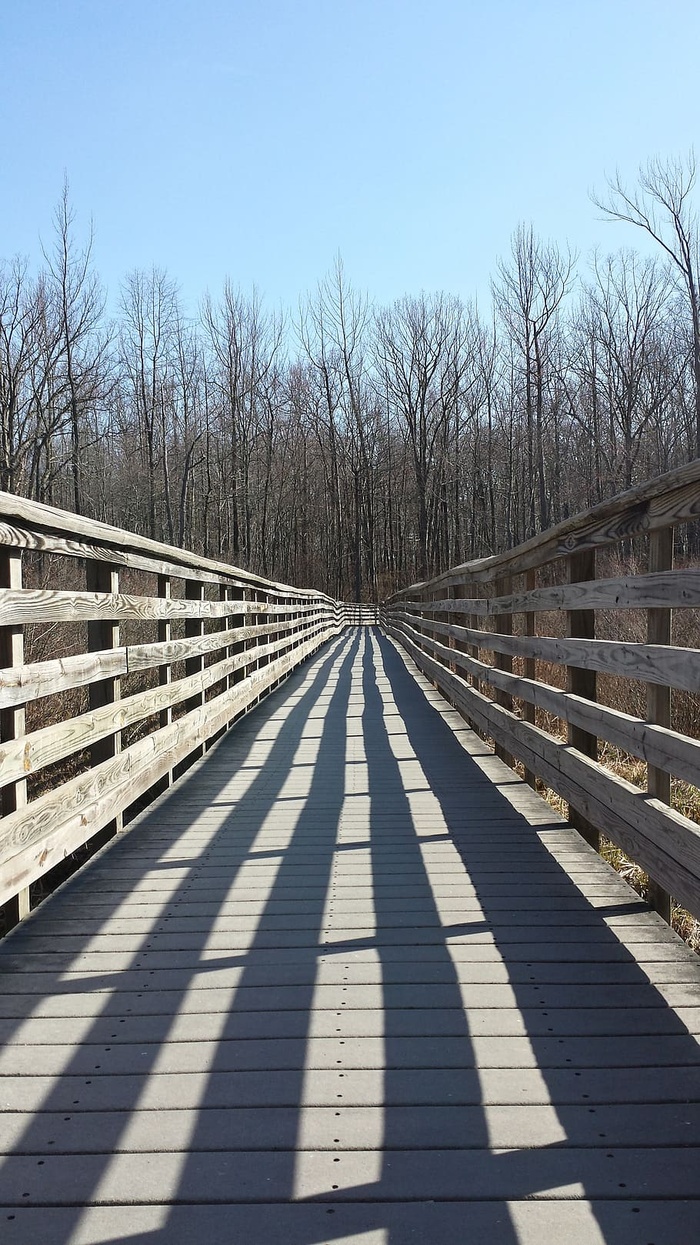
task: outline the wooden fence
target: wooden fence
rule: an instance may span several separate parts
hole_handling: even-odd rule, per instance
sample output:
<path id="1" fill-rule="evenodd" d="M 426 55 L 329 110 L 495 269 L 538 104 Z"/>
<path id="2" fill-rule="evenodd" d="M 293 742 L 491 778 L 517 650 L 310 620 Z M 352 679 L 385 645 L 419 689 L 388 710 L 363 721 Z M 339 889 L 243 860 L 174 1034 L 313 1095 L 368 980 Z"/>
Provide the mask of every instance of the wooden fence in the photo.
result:
<path id="1" fill-rule="evenodd" d="M 345 604 L 346 617 L 349 624 L 353 626 L 376 626 L 378 619 L 378 607 L 372 604 L 353 602 Z"/>
<path id="2" fill-rule="evenodd" d="M 348 608 L 325 595 L 280 584 L 113 527 L 0 492 L 0 688 L 0 899 L 7 928 L 30 910 L 30 886 L 90 841 L 92 847 L 116 831 L 143 803 L 159 793 L 244 711 L 352 620 Z"/>
<path id="3" fill-rule="evenodd" d="M 700 459 L 562 523 L 506 553 L 468 563 L 393 595 L 380 612 L 381 626 L 404 646 L 416 663 L 479 732 L 495 741 L 497 753 L 511 764 L 520 763 L 531 786 L 539 779 L 567 801 L 572 822 L 596 846 L 600 830 L 649 873 L 653 905 L 668 919 L 671 895 L 694 915 L 700 917 L 700 827 L 671 806 L 672 776 L 696 787 L 700 786 L 700 722 L 693 694 L 700 692 L 700 657 L 696 611 L 700 605 L 700 572 L 687 551 L 697 546 L 697 529 L 679 531 L 675 541 L 689 565 L 674 567 L 674 529 L 700 517 Z M 644 789 L 599 762 L 601 740 L 621 758 L 646 762 Z M 685 734 L 672 728 L 671 689 L 683 689 Z M 683 630 L 694 642 L 681 647 L 671 643 L 671 611 L 684 611 Z M 596 579 L 596 555 L 599 567 L 605 561 L 615 574 Z M 642 703 L 636 713 L 628 711 L 632 691 Z M 619 573 L 635 564 L 638 573 Z"/>

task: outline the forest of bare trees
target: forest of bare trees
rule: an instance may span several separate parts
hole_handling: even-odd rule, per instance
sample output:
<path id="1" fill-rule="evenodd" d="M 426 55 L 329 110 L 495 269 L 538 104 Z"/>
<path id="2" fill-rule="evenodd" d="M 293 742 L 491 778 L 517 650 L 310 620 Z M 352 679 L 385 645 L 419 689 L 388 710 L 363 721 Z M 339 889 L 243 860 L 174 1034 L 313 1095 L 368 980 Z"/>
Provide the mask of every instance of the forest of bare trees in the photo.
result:
<path id="1" fill-rule="evenodd" d="M 226 280 L 221 291 L 204 297 L 197 320 L 185 316 L 174 279 L 162 271 L 133 271 L 122 283 L 116 316 L 108 317 L 88 238 L 78 241 L 67 186 L 54 213 L 52 237 L 37 271 L 17 258 L 0 265 L 0 488 L 108 521 L 284 580 L 314 586 L 344 598 L 378 599 L 397 586 L 526 538 L 564 517 L 700 453 L 700 309 L 697 220 L 693 206 L 695 167 L 691 158 L 649 162 L 631 188 L 614 178 L 598 204 L 609 220 L 631 222 L 645 238 L 642 250 L 612 250 L 583 265 L 575 254 L 521 225 L 493 278 L 491 307 L 478 308 L 446 293 L 407 295 L 390 306 L 375 307 L 351 286 L 340 263 L 291 317 L 273 312 Z"/>

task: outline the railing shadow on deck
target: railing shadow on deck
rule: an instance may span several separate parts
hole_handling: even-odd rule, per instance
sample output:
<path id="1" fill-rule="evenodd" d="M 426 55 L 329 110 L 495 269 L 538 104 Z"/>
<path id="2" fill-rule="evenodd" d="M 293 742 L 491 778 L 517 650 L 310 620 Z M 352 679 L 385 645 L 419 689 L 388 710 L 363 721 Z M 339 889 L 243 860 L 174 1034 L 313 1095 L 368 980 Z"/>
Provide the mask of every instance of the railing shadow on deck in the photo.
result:
<path id="1" fill-rule="evenodd" d="M 566 519 L 517 546 L 446 569 L 433 578 L 396 591 L 380 608 L 380 626 L 404 647 L 421 670 L 510 765 L 521 764 L 530 786 L 541 781 L 568 804 L 570 821 L 590 844 L 599 847 L 601 833 L 646 874 L 645 893 L 659 914 L 689 931 L 700 914 L 700 835 L 697 820 L 700 761 L 697 696 L 700 691 L 700 578 L 697 555 L 697 518 L 700 513 L 700 457 Z"/>
<path id="2" fill-rule="evenodd" d="M 530 1199 L 552 1188 L 566 1189 L 591 1200 L 602 1240 L 608 1245 L 644 1238 L 635 1235 L 633 1214 L 639 1214 L 639 1203 L 616 1202 L 602 1192 L 595 1161 L 588 1173 L 577 1166 L 580 1150 L 605 1144 L 614 1148 L 626 1142 L 600 1133 L 589 1079 L 595 1077 L 596 1059 L 591 1059 L 587 1075 L 580 1045 L 595 1037 L 600 1008 L 571 1002 L 578 1013 L 577 1029 L 558 1028 L 556 985 L 536 980 L 544 965 L 524 962 L 519 936 L 537 939 L 538 928 L 543 935 L 552 919 L 544 896 L 540 913 L 523 911 L 519 918 L 531 922 L 517 930 L 517 909 L 509 910 L 493 891 L 494 863 L 470 848 L 470 832 L 486 812 L 479 808 L 479 795 L 485 792 L 494 822 L 494 849 L 502 851 L 502 880 L 508 880 L 508 826 L 523 825 L 525 820 L 465 751 L 446 721 L 430 707 L 394 645 L 382 635 L 376 642 L 397 711 L 406 728 L 408 740 L 476 891 L 484 927 L 490 931 L 508 978 L 551 1107 L 553 1132 L 560 1136 L 550 1143 L 484 1157 L 475 1174 L 485 1197 L 502 1196 L 505 1188 L 510 1199 Z M 649 909 L 630 892 L 630 903 L 592 907 L 563 868 L 555 862 L 562 889 L 561 907 L 590 920 L 583 933 L 595 925 L 596 946 L 619 948 L 617 964 L 625 966 L 624 983 L 613 984 L 623 1008 L 625 987 L 643 987 L 646 998 L 645 1008 L 658 1008 L 658 1034 L 674 1038 L 674 1062 L 679 1068 L 688 1097 L 700 1091 L 700 1050 L 697 1041 L 650 982 L 640 965 L 605 923 L 605 918 Z M 616 1075 L 627 1082 L 637 1075 L 640 1118 L 647 1112 L 648 1073 L 657 1071 L 650 1050 L 636 1069 L 628 1051 L 637 1025 L 633 1009 L 621 1031 L 607 1034 L 606 1068 L 611 1085 Z M 392 757 L 388 739 L 374 729 L 375 746 L 368 747 L 370 787 L 385 788 L 388 774 L 396 772 L 393 799 L 401 799 L 396 759 Z M 372 730 L 371 702 L 378 702 L 372 658 L 366 650 L 367 732 Z M 553 858 L 532 831 L 531 846 L 551 873 Z M 477 931 L 477 924 L 444 927 L 446 939 Z M 603 995 L 607 986 L 596 983 L 595 972 L 582 978 Z M 646 1134 L 644 1147 L 663 1144 L 658 1133 Z M 476 1123 L 474 1144 L 478 1144 L 488 1112 Z M 465 1072 L 454 1070 L 457 1101 Z M 455 971 L 446 944 L 442 944 L 449 973 Z M 391 1017 L 391 991 L 386 990 L 387 1017 Z M 387 1146 L 390 1142 L 391 1113 L 387 1113 Z M 626 1171 L 620 1171 L 619 1189 L 624 1191 Z M 550 828 L 556 833 L 564 827 L 558 820 Z M 388 1027 L 387 1067 L 391 1065 Z M 484 744 L 483 756 L 491 758 L 491 750 Z M 546 821 L 536 831 L 548 834 Z M 680 1116 L 685 1094 L 678 1096 Z M 456 990 L 457 1007 L 464 1005 Z M 511 1239 L 502 1232 L 498 1241 Z M 413 854 L 419 860 L 418 841 Z"/>
<path id="3" fill-rule="evenodd" d="M 208 850 L 233 833 L 231 869 L 212 879 L 206 902 L 211 908 L 211 920 L 204 920 L 198 932 L 199 948 L 193 946 L 188 969 L 166 971 L 150 965 L 157 965 L 159 933 L 168 941 L 167 926 L 158 916 L 155 926 L 144 938 L 144 948 L 134 953 L 128 972 L 133 976 L 138 965 L 138 979 L 128 987 L 134 996 L 132 1016 L 138 1018 L 140 999 L 147 999 L 160 989 L 169 992 L 162 1012 L 153 1013 L 152 1004 L 146 1001 L 142 1014 L 152 1017 L 148 1042 L 143 1043 L 144 1058 L 136 1075 L 119 1077 L 118 1098 L 112 1105 L 112 1121 L 104 1121 L 100 1136 L 100 1157 L 86 1164 L 70 1196 L 75 1209 L 52 1210 L 52 1243 L 68 1242 L 96 1188 L 103 1177 L 129 1123 L 133 1111 L 145 1091 L 190 986 L 203 971 L 214 974 L 242 967 L 242 977 L 235 987 L 255 983 L 256 969 L 250 952 L 266 944 L 267 929 L 264 911 L 252 947 L 240 953 L 201 960 L 220 910 L 240 867 L 246 863 L 264 820 L 288 774 L 285 768 L 276 765 L 276 753 L 301 740 L 310 712 L 325 689 L 339 653 L 344 654 L 335 701 L 349 683 L 348 670 L 359 642 L 357 634 L 350 642 L 346 637 L 330 643 L 330 649 L 317 655 L 311 685 L 298 696 L 300 679 L 308 676 L 308 669 L 293 674 L 283 689 L 273 692 L 256 714 L 255 722 L 262 724 L 289 698 L 297 699 L 271 747 L 265 766 L 207 845 Z M 0 948 L 0 971 L 7 974 L 43 966 L 50 957 L 52 970 L 42 975 L 40 996 L 28 995 L 26 1009 L 13 1025 L 12 1020 L 1 1021 L 1 1030 L 7 1043 L 21 1024 L 33 1014 L 44 998 L 81 989 L 105 992 L 105 1007 L 86 1031 L 48 1093 L 35 1104 L 39 1113 L 54 1112 L 57 1123 L 71 1107 L 91 1110 L 85 1092 L 71 1088 L 78 1082 L 66 1083 L 66 1078 L 80 1078 L 80 1085 L 91 1086 L 90 1070 L 97 1051 L 103 1051 L 106 1035 L 104 1022 L 121 1020 L 124 1006 L 115 990 L 124 989 L 123 969 L 83 979 L 65 976 L 74 971 L 82 950 L 100 929 L 71 940 L 70 950 L 62 954 L 59 935 L 48 932 L 53 911 L 58 915 L 70 905 L 74 894 L 89 888 L 91 881 L 107 877 L 119 867 L 120 861 L 128 861 L 131 835 L 111 843 L 77 878 L 69 880 L 60 891 L 45 901 L 38 913 L 10 934 Z M 46 1118 L 38 1113 L 13 1150 L 15 1154 L 46 1154 Z M 206 1143 L 206 1121 L 202 1114 L 211 1103 L 206 1088 L 195 1107 L 198 1122 L 189 1148 L 192 1154 L 184 1163 L 180 1184 L 188 1182 L 199 1137 Z M 183 778 L 163 800 L 176 811 L 185 806 L 189 789 L 201 779 L 201 766 Z M 309 964 L 306 1004 L 310 1010 L 318 951 L 317 943 L 310 936 L 295 955 Z M 316 821 L 306 822 L 304 813 L 267 902 L 272 901 L 286 869 L 294 866 L 294 850 L 304 838 L 304 828 L 317 829 Z M 219 1040 L 245 1035 L 245 1015 L 238 1012 L 234 1002 Z M 189 870 L 163 906 L 172 910 L 181 898 L 185 898 L 193 870 Z M 15 1200 L 12 1188 L 6 1187 L 0 1170 L 0 1204 L 11 1205 Z M 138 822 L 139 843 L 148 837 L 152 814 L 146 812 Z M 216 754 L 205 762 L 208 771 L 225 759 L 227 740 L 222 741 Z M 273 1001 L 274 987 L 261 985 L 260 1007 L 268 1007 Z M 277 1144 L 293 1146 L 297 1123 L 294 1118 L 288 1137 L 280 1136 Z M 166 855 L 181 835 L 177 825 L 171 839 L 163 843 L 162 854 Z M 335 833 L 329 834 L 326 855 L 332 860 Z M 27 1238 L 13 1235 L 12 1222 L 6 1224 L 8 1242 Z M 265 803 L 260 807 L 256 799 L 260 782 L 265 790 Z M 319 921 L 325 902 L 327 885 L 318 899 Z M 114 909 L 119 908 L 124 891 L 115 890 Z M 212 1062 L 211 1074 L 221 1070 L 222 1056 Z M 254 821 L 247 821 L 247 805 L 257 809 Z M 327 720 L 333 723 L 334 713 L 344 719 L 343 707 L 329 713 Z M 267 945 L 279 947 L 280 935 L 267 940 Z M 307 1035 L 303 1029 L 299 1039 L 302 1054 Z M 233 744 L 241 733 L 234 729 L 228 738 Z M 342 785 L 342 765 L 333 767 Z M 163 1240 L 172 1240 L 168 1226 L 163 1231 Z M 300 1083 L 291 1097 L 294 1102 L 301 1092 Z M 113 915 L 108 904 L 103 924 Z M 79 1092 L 82 1101 L 72 1100 L 72 1092 Z M 216 804 L 216 790 L 211 791 L 212 806 Z M 23 1209 L 17 1219 L 21 1221 L 28 1211 Z M 166 868 L 177 867 L 176 862 L 168 862 Z M 303 1067 L 303 1058 L 294 1061 Z M 9 991 L 6 977 L 4 994 Z M 156 817 L 156 829 L 162 824 Z"/>
<path id="4" fill-rule="evenodd" d="M 303 1073 L 319 962 L 365 948 L 374 951 L 381 970 L 386 1071 L 380 1088 L 384 1111 L 376 1178 L 365 1185 L 305 1200 L 313 1219 L 280 1221 L 277 1204 L 248 1209 L 246 1245 L 319 1245 L 362 1233 L 383 1232 L 382 1245 L 406 1245 L 423 1239 L 453 1245 L 464 1242 L 466 1212 L 474 1238 L 506 1245 L 524 1240 L 508 1211 L 497 1206 L 493 1190 L 507 1187 L 509 1198 L 530 1198 L 553 1186 L 587 1180 L 570 1168 L 566 1145 L 585 1145 L 590 1133 L 582 1124 L 583 1105 L 564 1084 L 563 1070 L 551 1067 L 551 1039 L 536 1028 L 525 1030 L 542 1073 L 560 1139 L 547 1146 L 489 1155 L 477 1151 L 488 1143 L 490 1123 L 482 1097 L 473 1044 L 449 941 L 461 935 L 491 932 L 523 1017 L 533 1016 L 532 989 L 522 981 L 522 962 L 506 932 L 507 916 L 489 895 L 490 874 L 468 850 L 468 829 L 477 804 L 465 807 L 464 792 L 488 790 L 490 803 L 508 827 L 524 823 L 507 798 L 492 788 L 441 717 L 430 708 L 391 643 L 368 632 L 334 642 L 316 658 L 310 687 L 300 694 L 301 675 L 296 674 L 248 720 L 262 725 L 290 697 L 297 700 L 271 748 L 265 768 L 227 816 L 208 848 L 232 834 L 231 868 L 212 880 L 199 944 L 177 982 L 135 954 L 145 973 L 136 995 L 153 991 L 147 973 L 169 991 L 168 1008 L 148 1043 L 148 1067 L 122 1083 L 118 1114 L 102 1137 L 105 1153 L 86 1165 L 72 1194 L 76 1206 L 51 1209 L 49 1245 L 69 1245 L 97 1186 L 144 1091 L 189 986 L 201 972 L 243 968 L 200 1098 L 193 1107 L 197 1120 L 170 1189 L 165 1221 L 146 1231 L 129 1232 L 129 1212 L 115 1207 L 115 1232 L 99 1239 L 138 1245 L 182 1245 L 205 1233 L 211 1245 L 238 1239 L 234 1207 L 177 1205 L 201 1190 L 201 1153 L 213 1147 L 212 1122 L 222 1100 L 215 1090 L 227 1076 L 234 1095 L 236 1073 L 227 1060 L 226 1039 L 251 1035 L 250 1014 L 269 1009 L 275 1021 L 275 980 L 253 956 L 267 948 L 283 962 L 274 905 L 292 869 L 311 867 L 315 884 L 308 891 L 308 925 L 293 955 L 295 981 L 305 976 L 295 1012 L 298 1030 L 286 1072 L 243 1073 L 259 1096 L 264 1082 L 281 1093 L 290 1111 L 277 1136 L 274 1178 L 280 1201 L 294 1200 L 298 1160 L 294 1151 L 306 1102 Z M 199 960 L 237 871 L 256 854 L 254 842 L 288 772 L 275 770 L 276 755 L 303 737 L 308 716 L 327 692 L 335 663 L 341 664 L 322 722 L 315 771 L 250 947 L 240 953 Z M 347 794 L 344 770 L 352 665 L 361 643 L 369 829 L 376 932 L 337 942 L 327 935 L 323 922 L 334 854 L 353 850 L 353 842 L 337 843 L 340 813 Z M 482 914 L 443 926 L 420 847 L 410 803 L 386 723 L 395 710 L 405 722 L 412 751 L 441 812 L 440 838 L 451 833 L 476 888 Z M 436 1102 L 461 1114 L 462 1148 L 447 1154 L 440 1146 L 441 1115 L 435 1112 L 434 1139 L 447 1182 L 459 1171 L 475 1207 L 415 1204 L 390 1214 L 386 1201 L 397 1195 L 394 1154 L 411 1149 L 412 1106 L 418 1099 L 423 1115 L 421 1137 L 430 1131 L 424 1116 Z M 129 853 L 128 837 L 105 851 L 76 886 L 70 883 L 5 944 L 0 965 L 25 965 L 32 945 L 42 961 L 51 953 L 55 971 L 45 993 L 75 989 L 77 979 L 63 980 L 80 953 L 80 938 L 65 957 L 39 930 L 94 877 L 105 877 Z M 56 1084 L 38 1107 L 61 1118 L 68 1099 L 64 1077 L 85 1076 L 95 1044 L 103 1044 L 103 1019 L 121 1014 L 108 997 L 104 1012 L 86 1032 Z M 416 1022 L 430 1029 L 430 1009 L 438 998 L 455 1023 L 433 1036 L 451 1049 L 451 1064 L 438 1074 L 419 1065 L 409 1049 Z M 631 1245 L 635 1238 L 628 1204 L 596 1201 L 596 1216 L 605 1245 Z M 15 1146 L 15 1153 L 46 1153 L 44 1122 L 39 1116 Z M 688 1086 L 700 1083 L 697 1045 L 678 1021 L 671 1030 L 687 1043 Z M 174 811 L 186 812 L 187 794 L 203 771 L 201 767 L 166 797 Z M 619 962 L 663 1004 L 630 954 L 621 947 Z M 562 869 L 561 884 L 579 911 L 593 911 Z M 410 960 L 392 953 L 409 921 L 412 931 Z M 204 765 L 214 774 L 226 755 L 226 740 Z M 259 1010 L 251 994 L 243 1010 L 235 1002 L 243 985 L 259 993 Z M 147 937 L 149 963 L 158 965 L 158 931 Z M 106 991 L 117 984 L 116 973 L 86 983 Z M 223 1182 L 239 1155 L 232 1149 L 222 1158 Z M 380 657 L 391 687 L 382 692 L 376 674 Z M 620 947 L 614 933 L 601 923 L 601 942 Z M 188 874 L 168 900 L 169 909 L 188 888 Z M 252 822 L 245 819 L 259 790 L 265 794 Z M 167 856 L 181 833 L 176 825 L 161 854 Z M 409 865 L 403 882 L 395 867 L 398 855 Z M 34 1239 L 13 1234 L 7 1223 L 9 1245 Z M 552 864 L 533 832 L 535 851 Z M 140 838 L 149 832 L 147 815 L 140 821 Z M 392 831 L 387 832 L 386 808 L 394 814 Z M 394 899 L 404 896 L 407 908 L 396 910 Z M 430 1235 L 438 1221 L 440 1237 Z"/>

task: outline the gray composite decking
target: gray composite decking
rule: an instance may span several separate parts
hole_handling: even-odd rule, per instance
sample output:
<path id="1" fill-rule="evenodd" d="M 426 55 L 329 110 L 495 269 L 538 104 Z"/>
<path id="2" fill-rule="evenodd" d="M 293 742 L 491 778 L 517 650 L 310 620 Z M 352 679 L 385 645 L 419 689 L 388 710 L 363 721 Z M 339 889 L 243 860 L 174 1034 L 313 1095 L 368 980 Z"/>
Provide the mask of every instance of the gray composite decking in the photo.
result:
<path id="1" fill-rule="evenodd" d="M 494 756 L 391 643 L 372 630 L 356 630 L 327 646 L 232 731 L 165 796 L 0 946 L 1 1107 L 0 1232 L 1 1245 L 317 1245 L 515 1245 L 696 1245 L 700 1229 L 700 963 L 553 811 Z"/>

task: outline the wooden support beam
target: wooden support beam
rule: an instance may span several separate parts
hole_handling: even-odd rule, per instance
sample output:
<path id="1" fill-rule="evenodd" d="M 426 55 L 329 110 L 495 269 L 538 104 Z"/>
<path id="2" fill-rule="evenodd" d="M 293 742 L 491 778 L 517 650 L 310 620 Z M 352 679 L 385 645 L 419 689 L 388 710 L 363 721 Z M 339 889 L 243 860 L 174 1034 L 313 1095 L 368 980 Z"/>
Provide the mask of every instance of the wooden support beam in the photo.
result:
<path id="1" fill-rule="evenodd" d="M 203 602 L 205 598 L 205 585 L 199 579 L 187 579 L 185 585 L 185 599 L 189 602 Z M 205 618 L 185 619 L 185 639 L 198 638 L 205 636 Z M 189 676 L 199 673 L 204 669 L 204 655 L 189 657 L 185 662 L 185 675 Z M 183 764 L 176 769 L 174 776 L 178 776 L 187 768 L 204 755 L 204 743 L 194 749 Z M 185 711 L 189 712 L 203 705 L 205 701 L 205 693 L 201 692 L 185 701 Z"/>
<path id="2" fill-rule="evenodd" d="M 117 566 L 109 563 L 91 560 L 86 563 L 86 587 L 89 592 L 112 594 L 119 594 L 119 570 Z M 120 629 L 118 619 L 95 619 L 88 622 L 88 651 L 93 652 L 118 649 L 120 645 Z M 89 709 L 97 709 L 120 700 L 121 691 L 120 677 L 116 676 L 89 684 Z M 121 731 L 115 731 L 90 747 L 90 761 L 92 768 L 117 755 L 121 749 Z M 99 843 L 104 842 L 123 829 L 124 821 L 121 811 L 114 820 L 105 826 L 99 835 Z"/>
<path id="3" fill-rule="evenodd" d="M 172 638 L 172 624 L 170 618 L 159 620 L 157 627 L 158 643 L 170 643 Z M 170 577 L 166 575 L 159 575 L 157 591 L 159 598 L 166 600 L 171 599 L 172 589 L 172 582 Z M 163 687 L 170 686 L 172 679 L 172 672 L 171 663 L 165 662 L 158 667 L 158 678 L 159 686 Z M 159 719 L 161 727 L 168 726 L 172 721 L 172 707 L 168 706 L 160 712 Z M 163 791 L 173 783 L 173 770 L 168 770 L 160 784 Z"/>
<path id="4" fill-rule="evenodd" d="M 535 611 L 528 611 L 524 614 L 525 636 L 536 636 L 537 616 Z M 535 681 L 536 677 L 536 659 L 532 657 L 525 657 L 523 670 L 525 678 Z M 536 707 L 534 703 L 523 701 L 522 710 L 524 721 L 534 724 L 536 720 Z M 525 572 L 525 591 L 530 592 L 535 590 L 537 586 L 537 570 L 533 568 Z M 532 788 L 536 789 L 536 774 L 526 767 L 524 773 L 525 780 Z"/>
<path id="5" fill-rule="evenodd" d="M 23 666 L 24 654 L 23 626 L 0 626 L 0 666 Z M 22 589 L 22 550 L 3 548 L 0 552 L 0 583 L 4 588 Z M 0 741 L 5 742 L 22 738 L 25 734 L 25 705 L 3 709 L 0 713 Z M 5 930 L 9 930 L 30 913 L 30 890 L 27 885 L 1 907 Z M 27 781 L 22 778 L 5 785 L 0 792 L 0 805 L 3 817 L 27 806 Z"/>
<path id="6" fill-rule="evenodd" d="M 236 629 L 243 628 L 247 621 L 247 617 L 244 612 L 239 614 L 233 613 L 229 619 L 229 626 L 231 630 Z M 241 602 L 245 599 L 246 593 L 244 587 L 234 587 L 230 589 L 230 600 L 237 602 Z M 242 665 L 238 670 L 235 671 L 230 682 L 230 687 L 244 679 L 246 673 L 245 669 Z M 234 644 L 230 650 L 232 654 L 238 654 L 246 650 L 246 640 L 242 638 Z"/>
<path id="7" fill-rule="evenodd" d="M 667 528 L 651 533 L 649 540 L 649 572 L 670 571 L 673 565 L 673 528 Z M 671 687 L 649 683 L 647 687 L 647 718 L 650 722 L 669 729 L 671 724 Z M 672 613 L 670 608 L 656 608 L 647 610 L 647 643 L 658 645 L 671 645 Z M 668 771 L 650 764 L 647 768 L 647 786 L 650 794 L 670 805 L 671 801 L 671 776 Z M 669 924 L 671 917 L 671 895 L 650 876 L 648 901 Z"/>
<path id="8" fill-rule="evenodd" d="M 512 613 L 496 614 L 496 629 L 498 633 L 506 635 L 513 635 L 513 620 Z M 511 592 L 512 581 L 510 576 L 505 576 L 496 580 L 494 588 L 495 596 L 505 596 Z M 496 652 L 494 662 L 496 668 L 508 672 L 512 671 L 512 656 Z M 513 708 L 513 699 L 510 693 L 497 689 L 495 693 L 496 703 L 509 710 Z M 508 765 L 514 767 L 514 758 L 498 741 L 495 746 L 496 755 Z"/>
<path id="9" fill-rule="evenodd" d="M 569 665 L 567 669 L 567 691 L 595 702 L 597 698 L 597 678 L 596 671 Z M 569 584 L 594 580 L 596 576 L 596 558 L 595 549 L 589 549 L 569 555 L 567 562 Z M 595 639 L 595 611 L 591 609 L 567 610 L 569 638 Z M 569 724 L 567 730 L 568 743 L 588 757 L 596 761 L 598 753 L 598 742 L 596 736 L 573 724 Z M 594 826 L 576 808 L 569 804 L 569 819 L 582 836 L 598 850 L 600 839 L 600 829 Z"/>
<path id="10" fill-rule="evenodd" d="M 197 580 L 188 579 L 185 586 L 185 596 L 188 601 L 195 601 L 199 602 L 204 600 L 205 586 Z M 201 638 L 205 633 L 205 622 L 203 618 L 197 619 L 187 619 L 185 623 L 185 638 Z M 199 673 L 204 667 L 204 655 L 198 655 L 187 659 L 185 663 L 185 671 L 187 676 Z M 186 710 L 189 711 L 204 703 L 203 692 L 186 702 Z"/>

